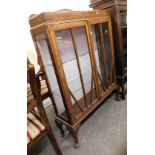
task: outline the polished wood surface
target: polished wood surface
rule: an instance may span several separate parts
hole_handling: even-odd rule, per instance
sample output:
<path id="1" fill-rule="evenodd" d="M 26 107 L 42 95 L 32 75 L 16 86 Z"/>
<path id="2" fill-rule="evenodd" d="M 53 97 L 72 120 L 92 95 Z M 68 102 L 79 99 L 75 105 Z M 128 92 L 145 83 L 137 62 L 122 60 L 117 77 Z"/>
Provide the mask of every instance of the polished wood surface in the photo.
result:
<path id="1" fill-rule="evenodd" d="M 89 19 L 89 18 L 104 17 L 110 15 L 106 12 L 90 11 L 71 11 L 71 14 L 70 11 L 66 11 L 62 12 L 58 11 L 59 12 L 44 12 L 37 15 L 35 15 L 29 18 L 29 22 L 31 27 L 33 27 L 38 26 L 43 24 L 43 23 L 48 25 L 49 24 L 53 22 L 57 23 L 61 23 L 65 21 L 71 22 L 73 21 Z"/>
<path id="2" fill-rule="evenodd" d="M 60 91 L 59 98 L 62 97 L 62 103 L 57 102 L 55 101 L 54 103 L 57 108 L 62 104 L 64 105 L 64 112 L 60 113 L 56 113 L 56 123 L 60 130 L 62 135 L 64 136 L 64 133 L 62 124 L 66 125 L 69 130 L 73 136 L 74 140 L 74 145 L 76 148 L 79 147 L 78 134 L 78 130 L 80 126 L 86 119 L 91 114 L 96 110 L 109 95 L 115 91 L 118 100 L 118 90 L 119 86 L 116 81 L 115 64 L 114 56 L 113 39 L 112 32 L 110 15 L 108 12 L 98 11 L 84 11 L 80 12 L 74 11 L 65 11 L 63 12 L 54 12 L 42 13 L 38 15 L 35 15 L 29 19 L 29 21 L 31 28 L 31 34 L 38 54 L 42 62 L 43 69 L 45 72 L 49 85 L 52 80 L 52 76 L 48 77 L 47 67 L 48 67 L 47 63 L 41 55 L 48 51 L 50 59 L 52 62 L 52 66 L 54 70 L 56 79 L 58 83 L 58 87 Z M 77 68 L 79 73 L 79 80 L 81 84 L 81 94 L 83 91 L 83 96 L 78 100 L 74 93 L 70 88 L 64 67 L 64 63 L 65 64 L 71 61 L 70 59 L 64 61 L 62 58 L 68 54 L 72 54 L 71 51 L 75 55 L 74 58 L 77 64 Z M 94 33 L 97 37 L 101 37 L 102 43 L 102 47 L 101 47 L 103 54 L 99 55 L 100 59 L 102 59 L 103 65 L 106 69 L 106 81 L 103 80 L 98 69 L 95 52 L 99 52 L 94 47 L 96 43 L 94 42 L 92 33 Z M 88 76 L 90 80 L 89 83 L 90 87 L 89 92 L 86 92 L 86 85 L 84 81 L 84 72 L 81 70 L 86 66 L 81 66 L 80 60 L 82 56 L 80 56 L 79 49 L 81 49 L 81 46 L 85 46 L 85 51 L 87 56 L 90 61 L 90 72 L 89 70 L 90 75 Z M 62 37 L 57 37 L 56 32 L 60 32 L 58 31 L 63 31 L 63 35 L 65 35 L 65 31 L 68 31 L 67 35 L 72 41 L 72 43 L 67 40 L 63 43 L 69 43 L 70 47 L 73 46 L 72 50 L 68 49 L 64 55 L 61 53 L 57 39 L 62 39 Z M 98 36 L 95 32 L 92 32 L 91 26 L 96 24 L 100 26 L 100 36 Z M 48 49 L 41 49 L 41 45 L 38 41 L 46 43 Z M 81 35 L 79 30 L 77 35 L 75 35 L 74 29 L 82 28 Z M 54 84 L 50 88 L 51 93 L 55 94 L 55 91 L 53 90 Z M 103 29 L 103 24 L 107 25 L 107 29 Z M 79 39 L 77 43 L 76 37 L 84 37 Z M 108 69 L 109 62 L 111 65 L 111 70 Z M 107 44 L 110 49 L 109 52 L 107 48 Z M 107 54 L 110 54 L 110 58 L 107 57 Z M 39 37 L 37 40 L 37 35 L 41 35 Z M 84 41 L 86 45 L 83 45 L 83 41 Z M 72 71 L 69 75 L 72 76 Z M 107 39 L 107 35 L 108 37 L 108 42 Z"/>

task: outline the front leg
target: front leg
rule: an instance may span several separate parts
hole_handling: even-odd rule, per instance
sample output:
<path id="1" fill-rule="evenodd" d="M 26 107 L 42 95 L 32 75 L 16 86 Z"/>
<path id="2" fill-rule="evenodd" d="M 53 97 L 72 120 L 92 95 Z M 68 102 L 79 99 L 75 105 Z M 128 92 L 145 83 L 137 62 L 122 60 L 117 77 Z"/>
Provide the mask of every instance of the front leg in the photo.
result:
<path id="1" fill-rule="evenodd" d="M 70 132 L 74 139 L 74 146 L 75 148 L 79 148 L 80 146 L 78 136 L 78 132 L 80 125 L 78 126 L 73 129 L 69 129 Z"/>

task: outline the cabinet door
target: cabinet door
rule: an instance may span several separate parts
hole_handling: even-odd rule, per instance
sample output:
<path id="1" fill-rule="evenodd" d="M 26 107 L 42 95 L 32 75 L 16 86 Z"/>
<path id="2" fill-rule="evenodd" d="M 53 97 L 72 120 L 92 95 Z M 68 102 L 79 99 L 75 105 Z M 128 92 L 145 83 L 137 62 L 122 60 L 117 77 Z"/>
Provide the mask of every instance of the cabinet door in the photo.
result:
<path id="1" fill-rule="evenodd" d="M 93 76 L 91 60 L 90 61 L 90 56 L 88 44 L 86 32 L 86 27 L 84 24 L 83 26 L 73 27 L 61 30 L 56 30 L 55 32 L 57 43 L 58 49 L 61 59 L 68 87 L 74 111 L 75 111 L 76 115 L 77 116 L 78 116 L 92 104 L 97 100 L 96 93 Z"/>
<path id="2" fill-rule="evenodd" d="M 115 82 L 114 68 L 112 55 L 112 51 L 111 47 L 113 46 L 110 40 L 109 25 L 108 21 L 103 23 L 98 23 L 92 24 L 90 25 L 91 35 L 94 52 L 97 68 L 98 79 L 99 83 L 99 87 L 101 95 L 105 93 L 112 84 L 113 83 Z"/>

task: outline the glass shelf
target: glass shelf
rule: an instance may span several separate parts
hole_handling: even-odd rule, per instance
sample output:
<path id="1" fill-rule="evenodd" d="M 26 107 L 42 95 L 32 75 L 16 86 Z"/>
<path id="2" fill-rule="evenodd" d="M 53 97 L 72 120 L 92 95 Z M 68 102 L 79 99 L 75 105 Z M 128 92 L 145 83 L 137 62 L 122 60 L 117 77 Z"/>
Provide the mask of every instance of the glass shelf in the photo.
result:
<path id="1" fill-rule="evenodd" d="M 74 94 L 79 91 L 82 91 L 81 80 L 80 82 L 80 77 L 79 76 L 75 78 L 71 81 L 69 83 L 68 81 L 68 86 L 72 93 Z M 84 80 L 86 81 L 84 84 L 85 88 L 88 88 L 86 87 L 90 86 L 91 82 L 92 81 L 88 79 Z M 88 71 L 82 74 L 86 77 L 91 77 L 90 73 L 91 75 L 91 73 L 89 69 Z M 57 91 L 60 89 L 56 89 L 52 91 L 54 92 L 53 93 L 58 96 L 60 95 L 60 91 Z M 88 93 L 88 89 L 85 89 L 87 91 L 84 93 Z"/>
<path id="2" fill-rule="evenodd" d="M 68 63 L 68 62 L 76 60 L 76 58 L 77 57 L 73 56 L 62 60 L 62 64 Z M 88 51 L 89 50 L 84 50 L 86 51 L 78 56 L 81 57 L 86 55 L 89 54 Z"/>
<path id="3" fill-rule="evenodd" d="M 81 98 L 85 98 L 86 100 L 86 95 L 91 92 L 92 74 L 92 68 L 90 58 L 88 45 L 85 26 L 81 26 L 83 27 L 72 28 L 72 29 L 59 30 L 55 32 L 57 40 L 58 48 L 61 59 L 62 65 L 63 63 L 63 68 L 68 87 L 71 92 L 77 100 L 78 101 L 78 103 Z M 56 90 L 53 92 L 57 94 L 57 91 Z M 73 100 L 72 98 L 72 102 L 73 104 Z"/>
<path id="4" fill-rule="evenodd" d="M 68 29 L 64 29 L 66 30 L 60 30 L 55 32 L 56 34 L 57 42 L 59 50 L 60 56 L 61 56 L 62 64 L 66 63 L 75 59 L 76 59 L 75 52 L 73 51 L 75 51 L 71 34 L 71 31 Z M 89 53 L 87 44 L 87 40 L 85 34 L 85 28 L 83 27 L 79 27 L 77 28 L 73 28 L 72 30 L 74 34 L 75 37 L 74 38 L 77 45 L 76 47 L 77 49 L 78 57 L 80 57 Z"/>
<path id="5" fill-rule="evenodd" d="M 73 94 L 76 98 L 77 100 L 80 99 L 79 95 L 80 93 L 82 97 L 83 95 L 81 83 L 79 75 L 78 77 L 75 77 L 72 81 L 68 82 L 68 86 Z M 83 72 L 84 77 L 88 77 L 87 79 L 85 79 L 84 87 L 86 91 L 85 94 L 86 92 L 86 96 L 89 92 L 89 88 L 91 87 L 91 81 L 90 79 L 89 81 L 89 77 L 91 77 L 91 70 L 86 71 L 84 74 Z M 52 92 L 54 96 L 54 97 L 58 97 L 60 98 L 59 101 L 62 97 L 61 96 L 60 90 L 58 86 L 58 85 L 54 87 L 56 88 L 52 90 Z"/>

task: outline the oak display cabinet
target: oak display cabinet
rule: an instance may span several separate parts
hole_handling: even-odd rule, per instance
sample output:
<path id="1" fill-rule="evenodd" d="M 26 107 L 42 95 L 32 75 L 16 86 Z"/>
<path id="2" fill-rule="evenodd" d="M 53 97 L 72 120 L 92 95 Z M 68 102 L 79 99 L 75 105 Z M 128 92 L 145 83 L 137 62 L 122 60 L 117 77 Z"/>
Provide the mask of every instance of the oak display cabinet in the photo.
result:
<path id="1" fill-rule="evenodd" d="M 124 85 L 127 79 L 127 0 L 90 0 L 90 7 L 94 9 L 95 10 L 103 10 L 110 13 L 112 20 L 113 29 L 114 35 L 115 55 L 116 69 L 117 79 L 121 87 L 121 95 L 124 100 L 125 98 L 126 90 Z"/>
<path id="2" fill-rule="evenodd" d="M 115 66 L 111 20 L 108 13 L 100 11 L 88 11 L 78 12 L 74 11 L 70 12 L 66 11 L 64 12 L 47 12 L 32 16 L 29 20 L 31 28 L 31 33 L 38 56 L 40 57 L 41 63 L 46 74 L 47 82 L 50 88 L 50 92 L 52 96 L 52 101 L 56 115 L 56 123 L 60 130 L 62 135 L 64 135 L 63 125 L 65 125 L 72 134 L 74 138 L 74 146 L 79 147 L 78 135 L 77 135 L 79 127 L 90 114 L 95 111 L 110 94 L 115 91 L 117 99 L 119 87 L 116 81 Z"/>

